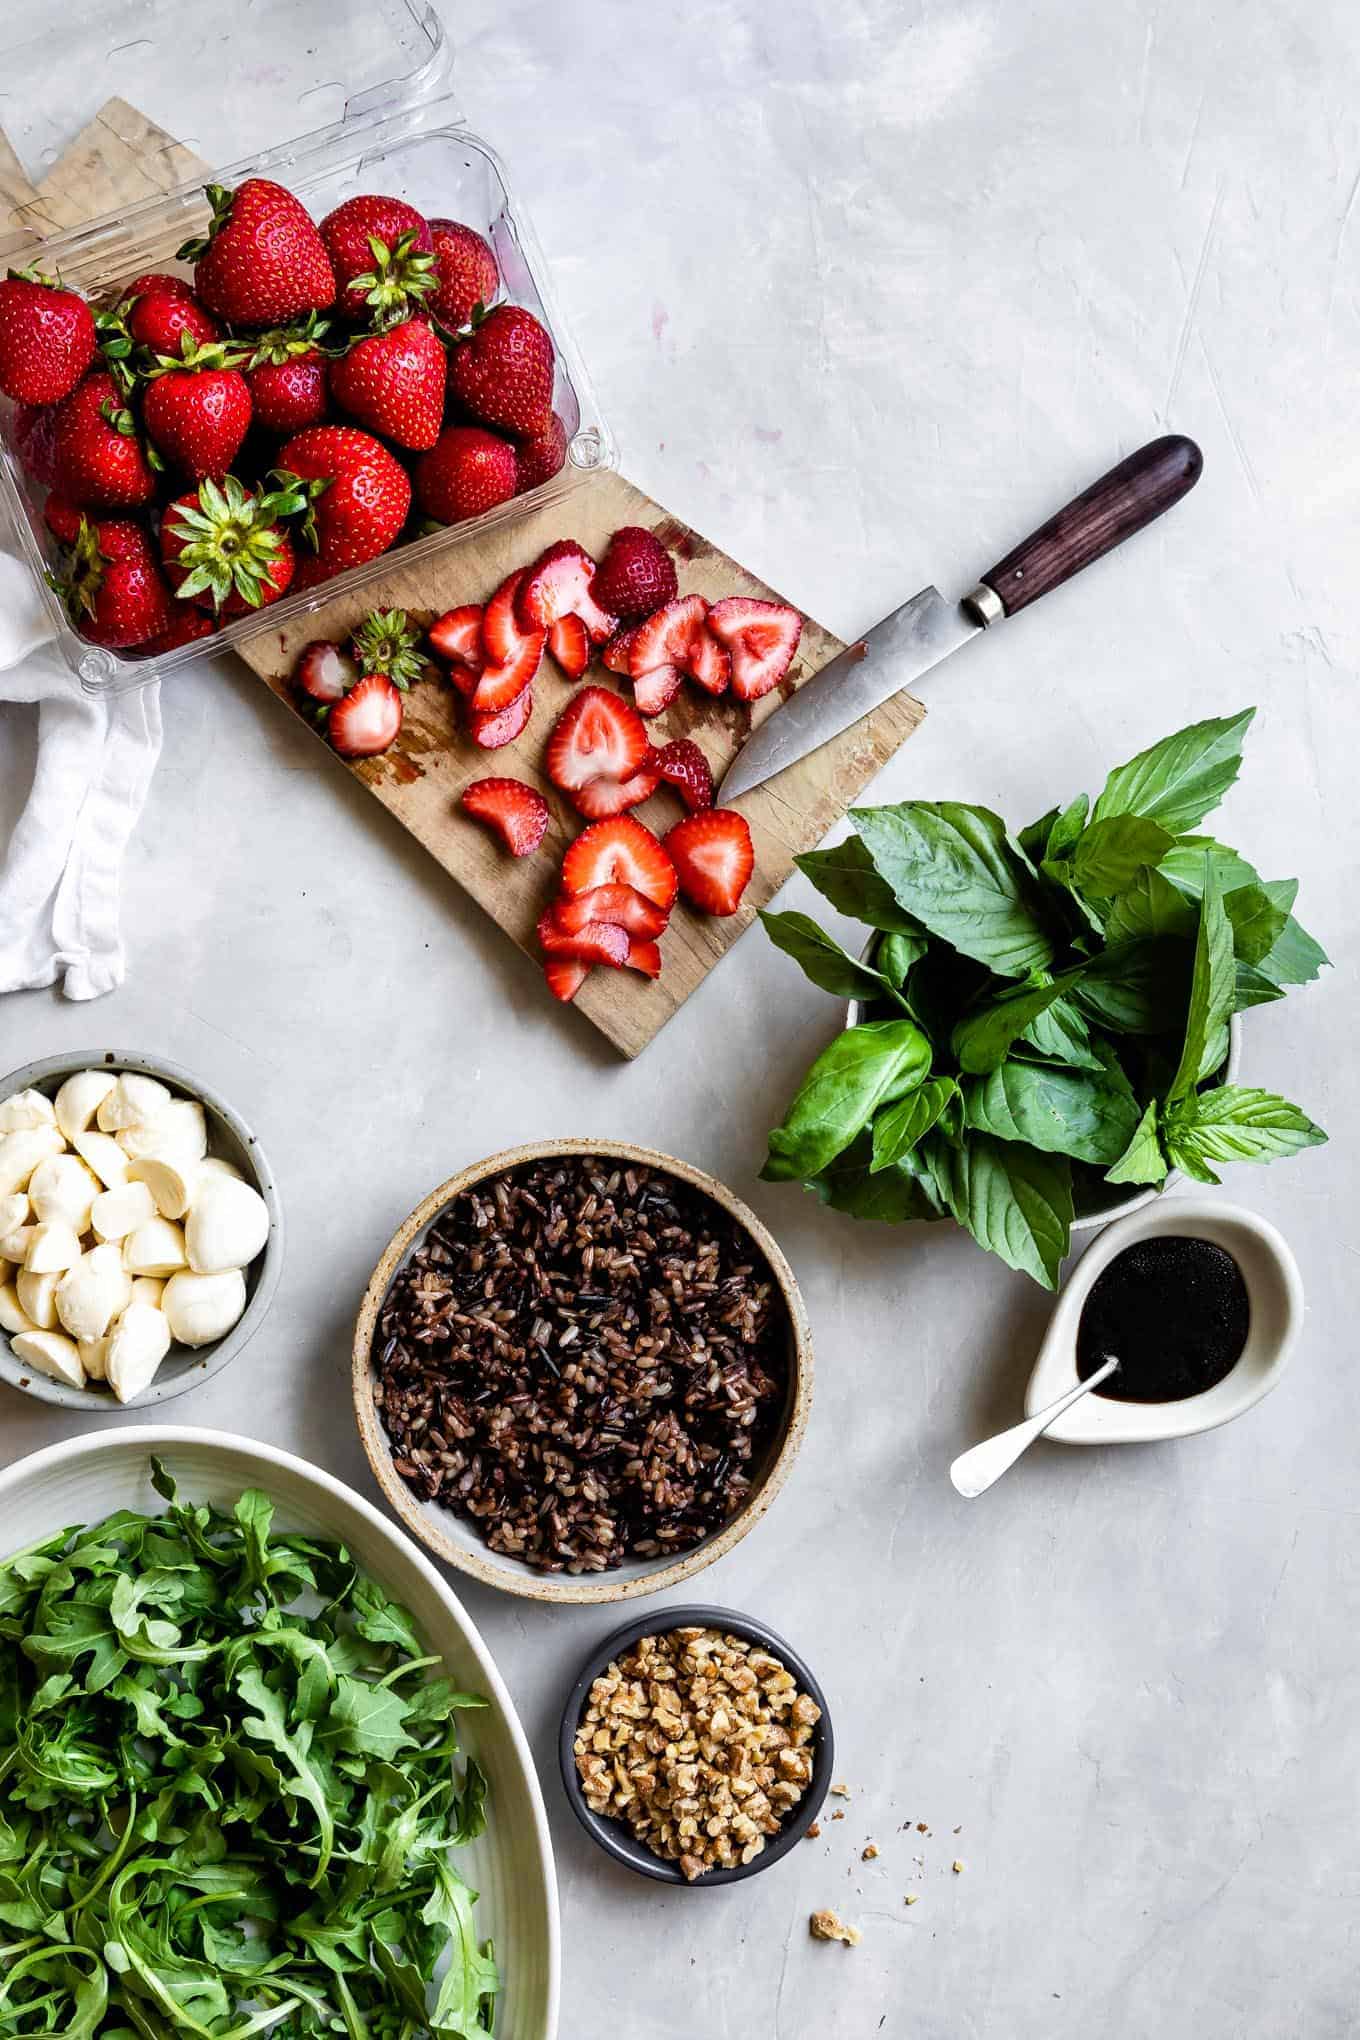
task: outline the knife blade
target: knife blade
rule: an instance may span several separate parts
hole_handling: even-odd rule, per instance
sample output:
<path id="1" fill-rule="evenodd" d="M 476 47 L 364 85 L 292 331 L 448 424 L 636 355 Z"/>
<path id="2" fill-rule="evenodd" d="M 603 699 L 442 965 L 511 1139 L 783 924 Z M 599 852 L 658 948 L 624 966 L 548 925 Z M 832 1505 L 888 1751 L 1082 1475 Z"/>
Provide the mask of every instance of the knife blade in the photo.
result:
<path id="1" fill-rule="evenodd" d="M 928 672 L 976 636 L 1058 586 L 1168 510 L 1197 483 L 1204 461 L 1194 441 L 1173 433 L 1147 444 L 1118 464 L 1010 552 L 958 604 L 947 601 L 933 585 L 925 588 L 842 652 L 751 732 L 723 779 L 717 798 L 728 803 L 815 751 Z"/>

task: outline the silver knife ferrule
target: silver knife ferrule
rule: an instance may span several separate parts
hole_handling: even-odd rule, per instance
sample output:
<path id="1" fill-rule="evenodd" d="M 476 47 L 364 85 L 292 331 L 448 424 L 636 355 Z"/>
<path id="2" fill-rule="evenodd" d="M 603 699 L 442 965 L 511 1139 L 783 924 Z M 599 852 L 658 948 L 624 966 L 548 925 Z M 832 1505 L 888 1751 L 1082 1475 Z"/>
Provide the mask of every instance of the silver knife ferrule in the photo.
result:
<path id="1" fill-rule="evenodd" d="M 984 628 L 1004 619 L 1005 611 L 998 595 L 986 582 L 980 582 L 963 597 L 963 605 Z"/>

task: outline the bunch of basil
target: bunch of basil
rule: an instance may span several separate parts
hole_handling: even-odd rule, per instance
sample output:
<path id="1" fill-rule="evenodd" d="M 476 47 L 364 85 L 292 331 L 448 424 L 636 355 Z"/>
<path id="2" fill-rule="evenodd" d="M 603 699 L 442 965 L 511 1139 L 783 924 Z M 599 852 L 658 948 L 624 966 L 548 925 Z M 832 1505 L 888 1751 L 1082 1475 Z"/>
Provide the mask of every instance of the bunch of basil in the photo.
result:
<path id="1" fill-rule="evenodd" d="M 871 1018 L 841 1033 L 813 1065 L 770 1142 L 764 1178 L 801 1180 L 831 1206 L 858 1217 L 894 1221 L 952 1217 L 990 1251 L 1052 1289 L 1068 1249 L 1073 1211 L 1113 1201 L 1104 1185 L 1162 1184 L 1170 1168 L 1215 1184 L 1214 1162 L 1271 1159 L 1327 1138 L 1299 1108 L 1266 1091 L 1222 1082 L 1230 1015 L 1316 977 L 1327 956 L 1292 916 L 1296 881 L 1264 881 L 1233 849 L 1194 831 L 1236 778 L 1252 710 L 1184 728 L 1112 772 L 1093 808 L 1084 794 L 1013 835 L 989 809 L 926 801 L 852 812 L 858 835 L 795 861 L 832 906 L 879 933 L 869 961 L 857 961 L 803 913 L 762 913 L 769 935 L 824 991 L 865 1002 Z"/>

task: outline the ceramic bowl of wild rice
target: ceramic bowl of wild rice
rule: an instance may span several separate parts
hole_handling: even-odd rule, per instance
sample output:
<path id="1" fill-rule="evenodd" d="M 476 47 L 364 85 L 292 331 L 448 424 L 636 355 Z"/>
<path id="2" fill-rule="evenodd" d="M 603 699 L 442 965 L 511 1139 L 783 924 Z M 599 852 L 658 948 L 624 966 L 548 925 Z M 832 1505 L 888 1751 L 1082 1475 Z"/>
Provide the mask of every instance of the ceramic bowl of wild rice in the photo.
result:
<path id="1" fill-rule="evenodd" d="M 807 1317 L 791 1267 L 763 1223 L 722 1183 L 684 1162 L 645 1148 L 615 1142 L 552 1141 L 502 1152 L 467 1168 L 431 1192 L 398 1229 L 372 1275 L 356 1322 L 352 1385 L 361 1440 L 384 1495 L 408 1529 L 441 1559 L 487 1584 L 528 1598 L 580 1604 L 628 1599 L 679 1586 L 735 1546 L 764 1514 L 785 1482 L 807 1426 L 814 1363 Z"/>

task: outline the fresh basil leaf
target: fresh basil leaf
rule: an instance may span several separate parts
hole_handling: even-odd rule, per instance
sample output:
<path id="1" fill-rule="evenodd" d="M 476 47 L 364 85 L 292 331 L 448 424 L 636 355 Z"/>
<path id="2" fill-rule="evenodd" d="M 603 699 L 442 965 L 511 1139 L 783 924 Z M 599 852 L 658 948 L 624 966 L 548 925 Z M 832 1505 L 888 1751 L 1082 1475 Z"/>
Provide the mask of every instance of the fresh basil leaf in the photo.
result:
<path id="1" fill-rule="evenodd" d="M 1040 1057 L 1076 1067 L 1097 1070 L 1105 1069 L 1106 1064 L 1093 1048 L 1089 1026 L 1069 996 L 1062 996 L 1032 1020 L 1012 1047 L 1012 1053 L 1023 1057 L 1026 1047 Z"/>
<path id="2" fill-rule="evenodd" d="M 1238 962 L 1249 965 L 1258 964 L 1270 951 L 1284 930 L 1297 890 L 1297 881 L 1286 880 L 1252 884 L 1226 892 L 1222 903 L 1232 928 L 1234 952 Z"/>
<path id="3" fill-rule="evenodd" d="M 1159 869 L 1176 887 L 1192 899 L 1199 899 L 1203 889 L 1206 859 L 1221 890 L 1226 893 L 1246 885 L 1260 883 L 1259 873 L 1237 851 L 1208 837 L 1185 834 L 1161 861 Z"/>
<path id="4" fill-rule="evenodd" d="M 808 1180 L 807 1186 L 827 1207 L 866 1222 L 898 1223 L 939 1221 L 947 1215 L 928 1182 L 923 1181 L 906 1160 L 871 1174 L 871 1141 L 867 1130 L 825 1170 Z"/>
<path id="5" fill-rule="evenodd" d="M 1168 1172 L 1168 1165 L 1158 1134 L 1158 1104 L 1153 1100 L 1148 1103 L 1127 1146 L 1116 1162 L 1107 1170 L 1105 1180 L 1113 1184 L 1162 1184 Z"/>
<path id="6" fill-rule="evenodd" d="M 838 845 L 795 856 L 794 863 L 837 911 L 881 932 L 919 935 L 923 932 L 918 922 L 899 905 L 890 887 L 878 873 L 868 849 L 858 836 L 851 835 Z"/>
<path id="7" fill-rule="evenodd" d="M 781 1126 L 772 1131 L 762 1178 L 773 1181 L 817 1176 L 867 1126 L 880 1106 L 916 1087 L 928 1073 L 931 1060 L 930 1044 L 914 1023 L 906 1019 L 865 1023 L 840 1033 L 812 1065 Z"/>
<path id="8" fill-rule="evenodd" d="M 1009 1060 L 983 1078 L 965 1078 L 961 1084 L 965 1128 L 1094 1164 L 1115 1163 L 1128 1144 L 1138 1120 L 1138 1106 L 1128 1082 L 1117 1066 L 1095 1071 Z"/>
<path id="9" fill-rule="evenodd" d="M 873 1122 L 870 1173 L 876 1175 L 898 1163 L 937 1122 L 956 1091 L 955 1081 L 949 1077 L 931 1078 L 904 1098 L 880 1111 Z"/>
<path id="10" fill-rule="evenodd" d="M 799 912 L 776 913 L 761 909 L 758 916 L 775 946 L 794 959 L 814 985 L 843 999 L 888 999 L 899 1006 L 901 1002 L 895 986 L 882 971 L 853 958 L 809 917 Z"/>
<path id="11" fill-rule="evenodd" d="M 1021 850 L 1034 866 L 1039 866 L 1046 854 L 1051 832 L 1060 815 L 1060 809 L 1055 805 L 1035 822 L 1020 830 L 1016 839 Z"/>
<path id="12" fill-rule="evenodd" d="M 882 936 L 875 949 L 873 959 L 874 965 L 897 990 L 904 991 L 913 966 L 927 953 L 928 943 L 925 935 L 910 935 L 902 933 L 890 933 Z"/>
<path id="13" fill-rule="evenodd" d="M 952 1031 L 951 1052 L 962 1070 L 972 1074 L 985 1074 L 998 1068 L 1016 1039 L 1081 980 L 1081 967 L 1036 985 L 1027 985 L 1009 990 L 980 1009 L 965 1016 Z"/>
<path id="14" fill-rule="evenodd" d="M 1290 1101 L 1260 1089 L 1225 1084 L 1187 1097 L 1165 1112 L 1162 1133 L 1171 1162 L 1200 1181 L 1219 1182 L 1209 1164 L 1239 1161 L 1265 1161 L 1326 1142 L 1327 1134 Z"/>
<path id="15" fill-rule="evenodd" d="M 1162 938 L 1146 938 L 1113 945 L 1092 958 L 1073 996 L 1079 1007 L 1107 1030 L 1122 1034 L 1151 1035 L 1174 1032 L 1182 1023 L 1188 991 L 1191 945 Z"/>
<path id="16" fill-rule="evenodd" d="M 1227 1046 L 1227 1025 L 1236 995 L 1232 932 L 1212 866 L 1206 863 L 1206 880 L 1200 903 L 1200 916 L 1182 1055 L 1167 1095 L 1171 1103 L 1184 1096 L 1221 1065 Z"/>
<path id="17" fill-rule="evenodd" d="M 1106 941 L 1112 947 L 1133 940 L 1166 936 L 1187 941 L 1193 940 L 1197 926 L 1197 915 L 1191 902 L 1160 870 L 1144 868 L 1138 872 L 1130 884 L 1111 904 L 1105 923 Z"/>
<path id="18" fill-rule="evenodd" d="M 852 817 L 881 877 L 887 881 L 899 906 L 929 931 L 1002 976 L 1019 977 L 1053 962 L 1056 942 L 1046 920 L 1043 897 L 1033 877 L 1007 843 L 1004 823 L 989 810 L 952 803 L 907 802 L 897 806 L 853 811 Z"/>
<path id="19" fill-rule="evenodd" d="M 1116 814 L 1092 822 L 1076 841 L 1071 858 L 1073 883 L 1083 895 L 1099 900 L 1114 898 L 1126 891 L 1145 870 L 1154 869 L 1174 842 L 1174 835 L 1155 820 L 1135 814 Z"/>
<path id="20" fill-rule="evenodd" d="M 1088 796 L 1082 792 L 1059 813 L 1049 834 L 1043 861 L 1057 864 L 1071 857 L 1086 828 L 1090 805 Z"/>
<path id="21" fill-rule="evenodd" d="M 1221 799 L 1239 775 L 1243 740 L 1256 711 L 1253 707 L 1231 717 L 1201 721 L 1169 736 L 1112 771 L 1096 804 L 1093 818 L 1098 821 L 1117 815 L 1140 815 L 1160 823 L 1175 836 L 1194 828 Z"/>
<path id="22" fill-rule="evenodd" d="M 1056 1289 L 1061 1264 L 1069 1248 L 1073 1212 L 1070 1162 L 1064 1157 L 1039 1153 L 1020 1144 L 975 1134 L 958 1150 L 936 1132 L 928 1135 L 915 1152 L 928 1170 L 935 1193 L 951 1214 L 988 1251 L 995 1253 L 1009 1266 L 1032 1277 L 1048 1289 Z"/>
<path id="23" fill-rule="evenodd" d="M 1261 1004 L 1273 1002 L 1285 997 L 1285 988 L 1267 977 L 1259 965 L 1251 965 L 1238 962 L 1235 971 L 1234 1011 L 1240 1012 Z"/>
<path id="24" fill-rule="evenodd" d="M 1278 986 L 1307 983 L 1317 978 L 1322 967 L 1330 964 L 1330 958 L 1312 936 L 1290 915 L 1281 934 L 1268 954 L 1260 959 L 1258 967 L 1265 976 Z"/>

